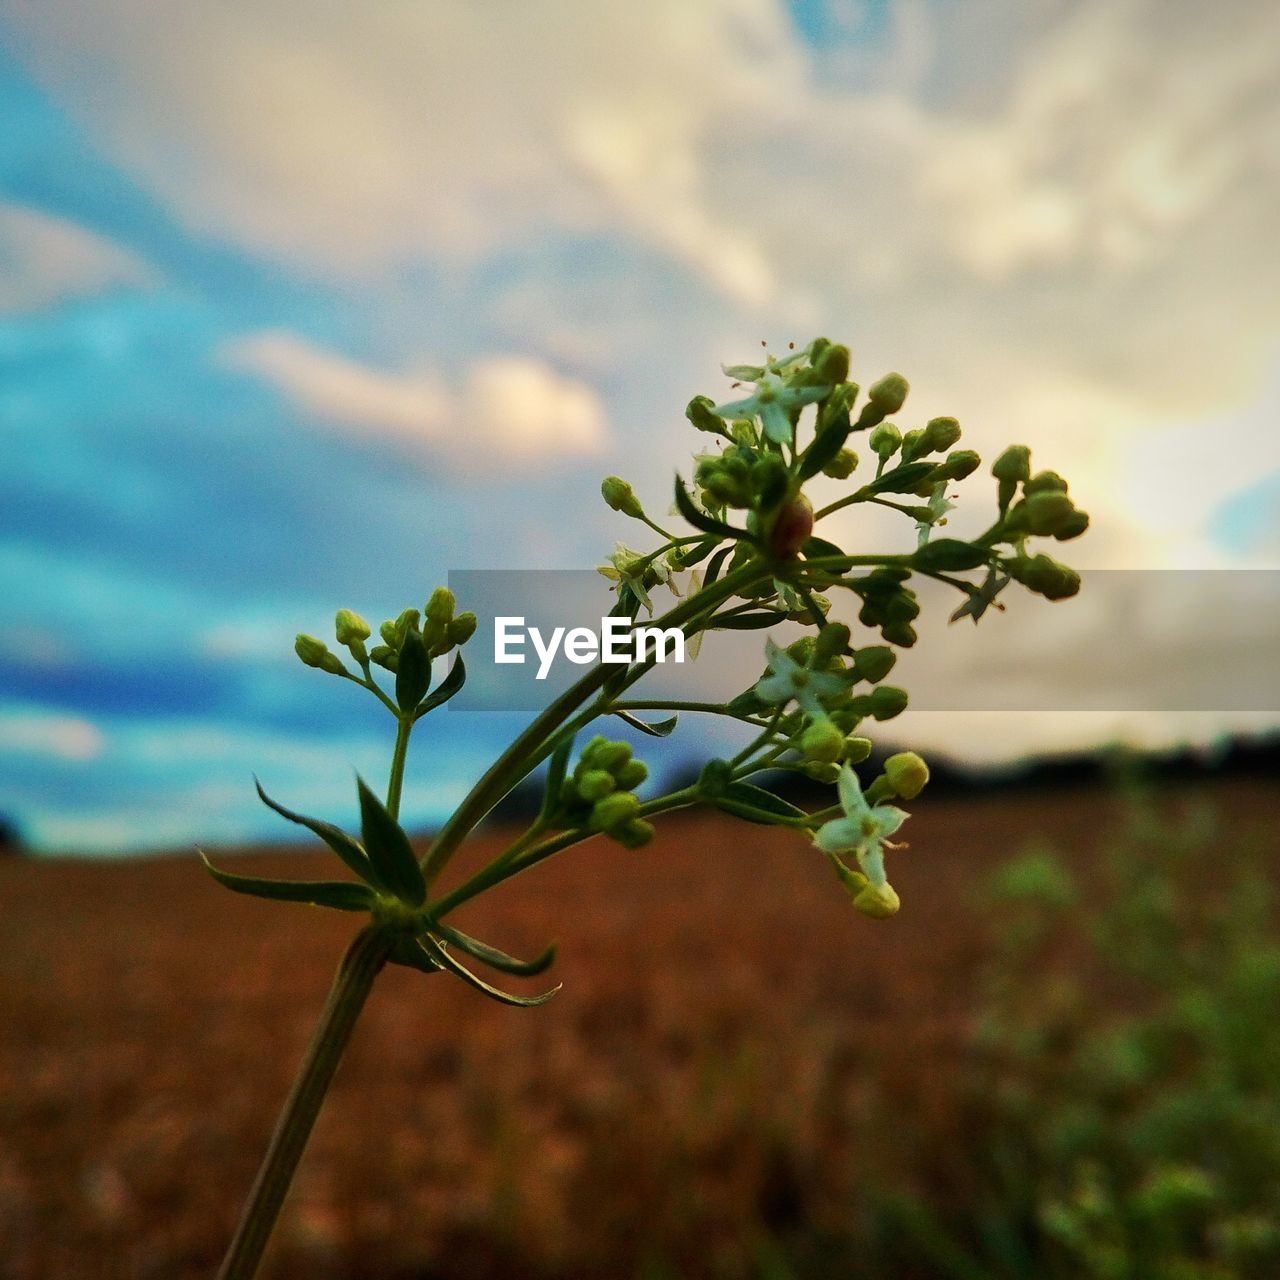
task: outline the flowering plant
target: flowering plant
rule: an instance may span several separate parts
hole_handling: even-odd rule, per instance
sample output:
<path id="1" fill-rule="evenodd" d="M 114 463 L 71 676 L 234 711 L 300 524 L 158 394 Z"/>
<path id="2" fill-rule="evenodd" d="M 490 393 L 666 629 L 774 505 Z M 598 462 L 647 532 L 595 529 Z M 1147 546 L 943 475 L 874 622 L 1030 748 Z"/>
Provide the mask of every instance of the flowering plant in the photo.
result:
<path id="1" fill-rule="evenodd" d="M 298 636 L 295 650 L 304 664 L 361 686 L 383 705 L 397 724 L 385 802 L 358 779 L 360 836 L 292 811 L 260 791 L 266 805 L 323 840 L 355 878 L 317 882 L 266 880 L 207 866 L 220 882 L 237 892 L 334 908 L 367 916 L 343 960 L 220 1274 L 226 1280 L 253 1276 L 346 1041 L 379 971 L 388 963 L 455 976 L 492 999 L 515 1005 L 543 1004 L 557 988 L 530 995 L 509 991 L 474 970 L 516 977 L 538 976 L 553 964 L 554 948 L 524 961 L 456 928 L 449 916 L 465 902 L 579 842 L 601 835 L 633 850 L 649 842 L 660 815 L 702 803 L 749 822 L 789 827 L 825 856 L 857 911 L 876 919 L 896 914 L 900 901 L 887 876 L 884 853 L 908 815 L 889 799 L 914 800 L 929 779 L 925 763 L 911 751 L 892 756 L 864 791 L 854 770 L 873 750 L 864 727 L 900 714 L 907 692 L 885 683 L 900 649 L 916 644 L 914 576 L 942 581 L 963 597 L 952 618 L 979 619 L 1013 580 L 1053 601 L 1079 590 L 1078 574 L 1032 546 L 1032 539 L 1070 540 L 1089 525 L 1056 472 L 1032 472 L 1027 447 L 1011 446 L 994 462 L 998 506 L 991 526 L 970 541 L 941 536 L 954 486 L 981 465 L 974 451 L 954 448 L 962 434 L 955 418 L 939 417 L 904 433 L 889 420 L 907 400 L 906 379 L 892 373 L 870 386 L 860 406 L 846 348 L 822 338 L 784 356 L 724 371 L 756 390 L 721 404 L 701 395 L 689 403 L 685 416 L 713 445 L 697 456 L 691 486 L 677 477 L 674 509 L 689 530 L 671 533 L 646 512 L 630 483 L 610 476 L 601 487 L 608 506 L 654 531 L 662 542 L 649 552 L 620 546 L 601 570 L 617 594 L 611 615 L 636 623 L 664 587 L 676 598 L 654 624 L 683 631 L 692 648 L 707 633 L 800 623 L 806 633 L 784 648 L 766 638 L 767 669 L 728 703 L 645 700 L 631 694 L 657 658 L 596 665 L 537 716 L 481 777 L 419 858 L 398 819 L 407 750 L 417 723 L 461 690 L 467 674 L 461 650 L 477 627 L 445 588 L 381 626 L 375 647 L 370 626 L 350 609 L 337 612 L 334 636 L 346 659 L 313 636 Z M 613 716 L 646 735 L 666 736 L 684 713 L 718 714 L 746 726 L 746 743 L 734 757 L 709 759 L 695 782 L 647 799 L 637 793 L 649 774 L 628 743 L 597 733 L 579 748 L 585 730 Z M 495 805 L 543 765 L 542 803 L 534 820 L 498 856 L 451 888 L 440 889 L 440 876 Z M 814 532 L 819 522 L 856 503 L 898 510 L 916 527 L 908 550 L 852 554 Z M 787 769 L 836 788 L 836 803 L 808 811 L 750 779 Z M 816 510 L 806 492 L 821 475 L 847 486 L 843 495 Z M 835 592 L 852 596 L 863 635 L 830 616 Z M 865 459 L 873 475 L 848 484 Z M 437 682 L 434 661 L 453 660 Z"/>

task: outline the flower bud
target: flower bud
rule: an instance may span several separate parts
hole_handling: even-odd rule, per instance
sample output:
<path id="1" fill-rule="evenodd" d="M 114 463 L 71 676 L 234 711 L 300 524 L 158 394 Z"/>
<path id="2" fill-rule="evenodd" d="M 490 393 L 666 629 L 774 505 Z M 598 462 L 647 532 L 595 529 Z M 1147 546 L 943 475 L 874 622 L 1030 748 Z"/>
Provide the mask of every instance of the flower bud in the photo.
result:
<path id="1" fill-rule="evenodd" d="M 826 669 L 831 660 L 844 653 L 850 643 L 851 633 L 849 628 L 845 623 L 833 622 L 821 628 L 815 637 L 812 653 L 812 663 L 815 669 L 822 670 Z"/>
<path id="2" fill-rule="evenodd" d="M 882 638 L 890 644 L 905 648 L 909 648 L 914 645 L 918 637 L 916 632 L 909 622 L 902 620 L 892 620 L 886 622 L 881 629 Z"/>
<path id="3" fill-rule="evenodd" d="M 873 684 L 877 683 L 885 677 L 896 663 L 897 656 L 889 646 L 876 645 L 859 648 L 854 655 L 854 668 L 859 678 Z"/>
<path id="4" fill-rule="evenodd" d="M 641 761 L 632 758 L 617 770 L 615 776 L 618 787 L 625 790 L 633 790 L 644 782 L 648 776 L 648 767 Z"/>
<path id="5" fill-rule="evenodd" d="M 601 491 L 606 504 L 611 508 L 633 518 L 640 518 L 643 514 L 643 509 L 630 484 L 618 476 L 609 476 L 602 482 Z"/>
<path id="6" fill-rule="evenodd" d="M 337 642 L 347 647 L 370 638 L 371 629 L 368 623 L 359 615 L 348 609 L 339 609 L 335 617 L 335 631 Z"/>
<path id="7" fill-rule="evenodd" d="M 398 648 L 399 642 L 399 638 L 396 631 L 396 623 L 392 620 L 387 620 L 380 625 L 379 634 L 387 646 L 393 649 Z"/>
<path id="8" fill-rule="evenodd" d="M 453 592 L 446 587 L 437 587 L 433 592 L 424 609 L 426 618 L 431 621 L 447 624 L 453 619 L 456 602 Z"/>
<path id="9" fill-rule="evenodd" d="M 759 459 L 752 467 L 750 473 L 750 482 L 757 509 L 761 511 L 771 511 L 786 497 L 790 477 L 786 465 L 777 454 L 769 453 Z"/>
<path id="10" fill-rule="evenodd" d="M 767 539 L 768 550 L 776 557 L 783 560 L 793 558 L 812 534 L 814 519 L 813 506 L 803 494 L 798 494 L 780 508 L 773 519 Z"/>
<path id="11" fill-rule="evenodd" d="M 871 715 L 878 721 L 885 721 L 895 717 L 905 710 L 908 702 L 907 692 L 899 687 L 879 685 L 870 694 Z"/>
<path id="12" fill-rule="evenodd" d="M 975 450 L 956 450 L 949 454 L 942 465 L 944 475 L 948 480 L 959 481 L 976 471 L 981 462 L 979 454 Z"/>
<path id="13" fill-rule="evenodd" d="M 1034 535 L 1053 535 L 1069 521 L 1074 514 L 1075 508 L 1067 494 L 1056 490 L 1041 490 L 1030 494 L 1025 500 L 1025 521 L 1027 529 Z"/>
<path id="14" fill-rule="evenodd" d="M 595 803 L 591 811 L 590 823 L 593 828 L 602 831 L 613 831 L 637 817 L 641 803 L 633 793 L 624 791 L 615 791 Z"/>
<path id="15" fill-rule="evenodd" d="M 841 757 L 844 746 L 844 735 L 837 726 L 827 719 L 821 719 L 811 723 L 801 736 L 799 746 L 804 759 L 808 762 L 837 762 Z"/>
<path id="16" fill-rule="evenodd" d="M 625 849 L 632 850 L 642 847 L 651 841 L 655 833 L 654 825 L 644 819 L 635 818 L 610 833 Z"/>
<path id="17" fill-rule="evenodd" d="M 1024 482 L 1024 496 L 1042 492 L 1059 492 L 1064 494 L 1068 492 L 1068 484 L 1058 473 L 1048 470 L 1037 473 Z"/>
<path id="18" fill-rule="evenodd" d="M 951 448 L 961 437 L 961 426 L 954 417 L 942 416 L 931 419 L 926 425 L 924 432 L 925 448 L 920 452 L 940 452 Z"/>
<path id="19" fill-rule="evenodd" d="M 874 919 L 890 918 L 900 910 L 900 898 L 891 885 L 877 886 L 869 883 L 853 897 L 853 905 L 861 914 Z"/>
<path id="20" fill-rule="evenodd" d="M 1056 540 L 1063 541 L 1070 540 L 1083 534 L 1089 528 L 1090 519 L 1087 513 L 1078 509 L 1073 509 L 1071 515 L 1062 521 L 1052 534 Z"/>
<path id="21" fill-rule="evenodd" d="M 593 804 L 614 792 L 619 785 L 611 773 L 603 769 L 592 769 L 587 771 L 577 780 L 576 789 L 581 799 Z"/>
<path id="22" fill-rule="evenodd" d="M 832 785 L 839 779 L 841 771 L 840 767 L 836 762 L 818 761 L 804 761 L 801 766 L 801 771 L 811 779 L 825 785 Z"/>
<path id="23" fill-rule="evenodd" d="M 706 763 L 701 772 L 698 785 L 699 790 L 704 796 L 713 797 L 722 794 L 732 777 L 732 768 L 728 761 L 714 757 Z"/>
<path id="24" fill-rule="evenodd" d="M 838 344 L 828 344 L 812 356 L 813 367 L 821 382 L 836 385 L 846 381 L 850 370 L 850 353 L 846 346 Z"/>
<path id="25" fill-rule="evenodd" d="M 889 373 L 871 386 L 868 392 L 869 401 L 875 405 L 882 418 L 898 412 L 904 403 L 908 393 L 909 385 L 906 379 L 899 373 Z"/>
<path id="26" fill-rule="evenodd" d="M 903 799 L 910 800 L 917 797 L 929 780 L 930 774 L 927 765 L 919 755 L 913 752 L 902 752 L 891 756 L 885 761 L 884 772 L 894 793 Z"/>
<path id="27" fill-rule="evenodd" d="M 1024 445 L 1011 445 L 1001 454 L 992 465 L 992 475 L 997 479 L 1003 481 L 1026 481 L 1030 476 L 1030 449 Z"/>
<path id="28" fill-rule="evenodd" d="M 923 453 L 927 451 L 923 429 L 916 428 L 908 431 L 902 438 L 901 450 L 903 461 L 912 461 L 916 459 Z"/>
<path id="29" fill-rule="evenodd" d="M 882 423 L 871 432 L 869 442 L 871 449 L 882 458 L 887 458 L 897 451 L 902 442 L 902 437 L 898 428 L 893 423 Z"/>
<path id="30" fill-rule="evenodd" d="M 466 611 L 457 615 L 448 625 L 446 634 L 450 647 L 465 644 L 475 633 L 477 626 L 477 618 L 474 612 Z"/>
<path id="31" fill-rule="evenodd" d="M 686 417 L 696 429 L 716 433 L 724 429 L 724 422 L 713 412 L 714 402 L 708 397 L 701 395 L 693 398 L 689 403 L 685 412 Z"/>
<path id="32" fill-rule="evenodd" d="M 326 645 L 316 637 L 303 633 L 296 635 L 295 644 L 295 652 L 299 659 L 307 666 L 319 669 L 324 669 L 326 659 L 332 657 Z"/>
<path id="33" fill-rule="evenodd" d="M 1072 597 L 1079 591 L 1080 577 L 1075 571 L 1042 553 L 1030 558 L 1024 558 L 1012 561 L 1007 566 L 1011 576 L 1031 590 L 1050 600 L 1057 600 Z"/>
<path id="34" fill-rule="evenodd" d="M 396 668 L 396 652 L 388 645 L 383 644 L 374 647 L 369 654 L 371 661 L 393 672 Z"/>
<path id="35" fill-rule="evenodd" d="M 824 475 L 834 479 L 841 480 L 848 478 L 856 468 L 858 460 L 858 455 L 848 448 L 841 448 L 825 465 L 822 469 Z"/>
<path id="36" fill-rule="evenodd" d="M 868 760 L 874 745 L 870 739 L 850 734 L 844 741 L 843 759 L 850 764 L 858 764 Z"/>
<path id="37" fill-rule="evenodd" d="M 608 770 L 615 774 L 630 762 L 632 755 L 632 749 L 629 743 L 621 741 L 610 741 L 601 739 L 593 752 L 592 761 L 594 767 Z"/>

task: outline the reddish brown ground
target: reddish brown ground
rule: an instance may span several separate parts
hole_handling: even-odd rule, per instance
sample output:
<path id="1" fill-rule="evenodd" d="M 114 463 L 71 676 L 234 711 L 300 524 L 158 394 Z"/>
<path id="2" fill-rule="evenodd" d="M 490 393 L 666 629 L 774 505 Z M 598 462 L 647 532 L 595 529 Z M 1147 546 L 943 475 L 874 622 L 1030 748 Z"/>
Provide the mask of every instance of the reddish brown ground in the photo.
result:
<path id="1" fill-rule="evenodd" d="M 590 844 L 504 888 L 458 921 L 507 949 L 532 951 L 557 936 L 564 991 L 544 1010 L 510 1010 L 486 1002 L 451 978 L 391 970 L 380 981 L 316 1132 L 266 1270 L 272 1277 L 747 1276 L 758 1241 L 796 1231 L 855 1233 L 865 1195 L 876 1183 L 912 1177 L 913 1151 L 944 1151 L 958 1118 L 950 1082 L 965 1047 L 974 976 L 990 935 L 971 891 L 977 877 L 1039 836 L 1085 860 L 1117 818 L 1101 793 L 1075 793 L 920 803 L 894 874 L 905 905 L 898 919 L 877 924 L 853 914 L 824 864 L 789 834 L 698 816 L 667 824 L 657 844 L 637 854 Z M 8 1280 L 211 1276 L 354 917 L 237 897 L 213 885 L 192 857 L 123 863 L 6 862 L 0 868 L 0 1275 Z M 1267 787 L 1241 783 L 1211 789 L 1238 822 L 1262 823 L 1276 813 Z M 329 874 L 322 858 L 259 855 L 234 864 L 254 873 Z"/>

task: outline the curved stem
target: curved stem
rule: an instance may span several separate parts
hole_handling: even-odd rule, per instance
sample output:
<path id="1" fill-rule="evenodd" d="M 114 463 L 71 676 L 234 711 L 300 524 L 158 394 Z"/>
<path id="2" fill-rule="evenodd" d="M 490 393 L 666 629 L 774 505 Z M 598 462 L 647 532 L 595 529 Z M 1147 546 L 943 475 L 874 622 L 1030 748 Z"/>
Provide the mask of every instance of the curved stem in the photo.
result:
<path id="1" fill-rule="evenodd" d="M 347 949 L 259 1170 L 241 1218 L 218 1275 L 218 1280 L 251 1280 L 257 1269 L 328 1089 L 375 978 L 389 956 L 391 941 L 385 932 L 371 925 L 360 932 Z"/>

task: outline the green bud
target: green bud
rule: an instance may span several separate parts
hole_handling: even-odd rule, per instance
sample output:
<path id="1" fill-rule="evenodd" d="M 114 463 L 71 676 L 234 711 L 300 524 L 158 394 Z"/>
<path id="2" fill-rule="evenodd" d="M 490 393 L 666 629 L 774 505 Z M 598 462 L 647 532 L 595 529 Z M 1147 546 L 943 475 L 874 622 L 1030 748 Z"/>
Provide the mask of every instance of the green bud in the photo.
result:
<path id="1" fill-rule="evenodd" d="M 848 478 L 856 468 L 859 456 L 850 449 L 842 448 L 826 464 L 822 469 L 824 475 L 834 479 L 841 480 Z"/>
<path id="2" fill-rule="evenodd" d="M 398 648 L 400 638 L 397 634 L 396 629 L 396 623 L 390 619 L 382 623 L 379 629 L 379 633 L 386 645 L 393 649 Z"/>
<path id="3" fill-rule="evenodd" d="M 871 715 L 878 721 L 885 721 L 895 717 L 905 710 L 908 702 L 908 693 L 903 689 L 893 686 L 879 685 L 870 694 Z"/>
<path id="4" fill-rule="evenodd" d="M 633 518 L 640 518 L 643 514 L 643 509 L 630 484 L 618 476 L 609 476 L 602 482 L 601 491 L 606 504 L 611 508 Z"/>
<path id="5" fill-rule="evenodd" d="M 1069 517 L 1063 520 L 1053 534 L 1054 539 L 1061 541 L 1067 541 L 1079 536 L 1085 532 L 1089 526 L 1090 519 L 1087 513 L 1078 509 L 1074 509 Z"/>
<path id="6" fill-rule="evenodd" d="M 942 416 L 930 419 L 924 430 L 925 447 L 921 452 L 940 452 L 951 448 L 961 437 L 961 426 L 954 417 Z"/>
<path id="7" fill-rule="evenodd" d="M 402 645 L 405 634 L 410 630 L 418 629 L 420 617 L 419 610 L 412 608 L 406 608 L 398 617 L 394 623 L 395 637 L 395 643 L 397 648 Z"/>
<path id="8" fill-rule="evenodd" d="M 906 400 L 910 385 L 900 373 L 889 373 L 871 386 L 868 392 L 868 398 L 880 412 L 882 418 L 898 412 Z"/>
<path id="9" fill-rule="evenodd" d="M 914 645 L 918 637 L 916 632 L 909 622 L 902 620 L 892 620 L 885 623 L 881 629 L 882 638 L 890 644 L 905 648 L 909 648 Z"/>
<path id="10" fill-rule="evenodd" d="M 456 602 L 453 592 L 444 586 L 435 588 L 424 610 L 426 618 L 431 621 L 447 624 L 453 619 Z"/>
<path id="11" fill-rule="evenodd" d="M 771 511 L 785 498 L 789 485 L 790 477 L 785 463 L 777 454 L 769 453 L 757 461 L 751 468 L 750 483 L 757 509 L 763 511 Z"/>
<path id="12" fill-rule="evenodd" d="M 921 757 L 913 752 L 903 752 L 890 756 L 885 762 L 884 773 L 894 793 L 903 799 L 910 800 L 917 797 L 929 780 L 929 769 Z"/>
<path id="13" fill-rule="evenodd" d="M 893 423 L 882 423 L 873 430 L 869 438 L 869 443 L 872 450 L 882 458 L 887 458 L 898 450 L 902 442 L 902 437 L 898 428 Z"/>
<path id="14" fill-rule="evenodd" d="M 1068 494 L 1055 490 L 1041 490 L 1030 494 L 1025 500 L 1024 518 L 1027 529 L 1034 535 L 1053 535 L 1069 521 L 1076 511 Z"/>
<path id="15" fill-rule="evenodd" d="M 316 637 L 303 633 L 296 635 L 295 644 L 295 652 L 300 660 L 307 666 L 319 669 L 324 669 L 328 658 L 332 657 L 326 645 Z"/>
<path id="16" fill-rule="evenodd" d="M 841 757 L 844 746 L 844 735 L 838 727 L 829 720 L 821 719 L 811 723 L 801 736 L 799 743 L 800 750 L 806 762 L 837 762 Z"/>
<path id="17" fill-rule="evenodd" d="M 629 850 L 638 849 L 649 843 L 655 834 L 655 828 L 650 822 L 638 818 L 630 821 L 615 830 L 611 831 L 612 837 Z"/>
<path id="18" fill-rule="evenodd" d="M 369 653 L 371 661 L 389 670 L 395 671 L 396 652 L 389 645 L 376 645 Z"/>
<path id="19" fill-rule="evenodd" d="M 615 776 L 618 787 L 625 790 L 633 790 L 644 782 L 648 776 L 648 768 L 642 761 L 631 759 L 618 769 Z"/>
<path id="20" fill-rule="evenodd" d="M 475 633 L 477 626 L 477 618 L 474 612 L 466 611 L 459 614 L 447 625 L 447 639 L 450 646 L 464 645 Z"/>
<path id="21" fill-rule="evenodd" d="M 710 398 L 700 395 L 693 398 L 686 407 L 685 415 L 696 429 L 716 433 L 723 431 L 725 424 L 713 411 L 714 403 Z"/>
<path id="22" fill-rule="evenodd" d="M 1042 492 L 1059 492 L 1064 494 L 1068 492 L 1068 484 L 1058 473 L 1048 470 L 1037 473 L 1024 482 L 1024 496 Z"/>
<path id="23" fill-rule="evenodd" d="M 919 428 L 910 430 L 903 436 L 901 445 L 902 457 L 904 461 L 912 461 L 916 459 L 922 454 L 927 451 L 924 430 Z"/>
<path id="24" fill-rule="evenodd" d="M 896 663 L 897 656 L 891 647 L 880 645 L 859 648 L 854 655 L 854 669 L 859 678 L 873 684 L 877 683 L 885 677 Z"/>
<path id="25" fill-rule="evenodd" d="M 874 919 L 890 918 L 900 910 L 900 899 L 895 890 L 888 884 L 878 887 L 869 882 L 853 898 L 853 905 L 861 914 Z"/>
<path id="26" fill-rule="evenodd" d="M 600 831 L 612 831 L 636 818 L 640 807 L 640 802 L 633 793 L 625 791 L 616 791 L 596 802 L 591 810 L 590 823 L 593 828 Z"/>
<path id="27" fill-rule="evenodd" d="M 810 778 L 825 785 L 832 785 L 839 779 L 841 770 L 838 763 L 815 760 L 804 762 L 801 766 L 801 771 Z"/>
<path id="28" fill-rule="evenodd" d="M 618 785 L 612 774 L 603 769 L 592 769 L 583 773 L 576 783 L 577 791 L 582 800 L 593 804 L 614 792 Z"/>
<path id="29" fill-rule="evenodd" d="M 370 637 L 371 631 L 369 624 L 359 615 L 348 609 L 340 609 L 335 616 L 335 632 L 338 643 L 347 646 L 362 642 Z"/>
<path id="30" fill-rule="evenodd" d="M 813 367 L 821 382 L 835 385 L 845 382 L 848 377 L 850 366 L 850 354 L 847 347 L 839 344 L 829 344 L 812 355 Z"/>
<path id="31" fill-rule="evenodd" d="M 973 450 L 958 450 L 949 454 L 942 465 L 945 478 L 952 481 L 960 481 L 977 470 L 981 462 L 979 454 Z"/>
<path id="32" fill-rule="evenodd" d="M 699 790 L 704 796 L 713 797 L 721 795 L 732 778 L 732 768 L 728 761 L 714 757 L 706 763 L 701 772 L 698 785 Z"/>
<path id="33" fill-rule="evenodd" d="M 1024 445 L 1011 445 L 1001 454 L 992 465 L 992 474 L 997 480 L 1014 482 L 1025 481 L 1030 478 L 1030 449 Z"/>
<path id="34" fill-rule="evenodd" d="M 851 764 L 858 764 L 868 759 L 873 748 L 873 744 L 870 739 L 853 735 L 849 735 L 845 740 L 843 754 L 845 761 Z"/>
<path id="35" fill-rule="evenodd" d="M 851 639 L 851 633 L 849 627 L 843 623 L 833 622 L 821 628 L 815 637 L 812 653 L 812 665 L 819 670 L 825 670 L 833 659 L 845 652 Z"/>
<path id="36" fill-rule="evenodd" d="M 594 767 L 607 770 L 615 774 L 631 760 L 632 747 L 627 742 L 598 739 L 599 744 L 592 753 L 591 762 Z"/>
<path id="37" fill-rule="evenodd" d="M 1075 571 L 1042 553 L 1030 558 L 1022 558 L 1010 562 L 1007 566 L 1011 576 L 1031 590 L 1050 600 L 1057 600 L 1072 597 L 1080 590 L 1080 577 Z"/>

